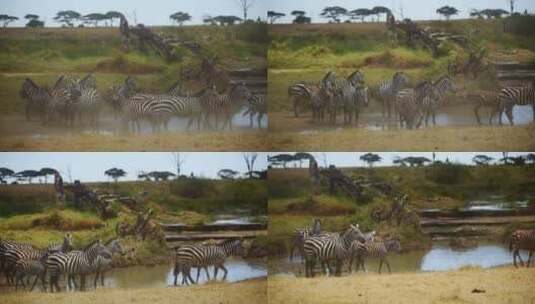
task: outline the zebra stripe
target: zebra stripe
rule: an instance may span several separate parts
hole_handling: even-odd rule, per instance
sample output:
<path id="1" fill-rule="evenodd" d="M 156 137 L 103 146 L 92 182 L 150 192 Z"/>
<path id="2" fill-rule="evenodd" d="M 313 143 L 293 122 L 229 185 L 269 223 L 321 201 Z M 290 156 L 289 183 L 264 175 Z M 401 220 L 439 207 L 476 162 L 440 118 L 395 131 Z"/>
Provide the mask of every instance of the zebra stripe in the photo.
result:
<path id="1" fill-rule="evenodd" d="M 319 260 L 324 271 L 326 265 L 329 269 L 329 273 L 332 274 L 332 270 L 329 264 L 330 261 L 336 261 L 336 266 L 335 275 L 341 275 L 341 269 L 343 261 L 349 256 L 349 248 L 352 242 L 362 236 L 362 234 L 357 225 L 350 225 L 350 227 L 340 234 L 335 234 L 328 237 L 310 237 L 304 241 L 305 264 L 306 276 L 314 276 L 314 270 L 316 261 Z"/>
<path id="2" fill-rule="evenodd" d="M 43 290 L 46 291 L 45 279 L 46 271 L 45 261 L 49 254 L 46 254 L 38 260 L 25 259 L 21 259 L 16 262 L 14 266 L 15 289 L 18 290 L 18 283 L 20 282 L 23 287 L 25 287 L 24 278 L 28 278 L 29 279 L 33 276 L 35 276 L 35 279 L 30 290 L 31 292 L 40 278 Z"/>
<path id="3" fill-rule="evenodd" d="M 319 87 L 318 85 L 306 82 L 299 82 L 288 87 L 288 96 L 292 98 L 292 102 L 294 111 L 294 116 L 297 117 L 299 116 L 299 108 L 311 102 L 312 92 L 313 90 L 317 90 Z"/>
<path id="4" fill-rule="evenodd" d="M 209 279 L 207 267 L 213 265 L 214 267 L 214 279 L 217 279 L 217 272 L 220 267 L 224 272 L 223 281 L 226 277 L 228 272 L 224 265 L 225 259 L 232 255 L 242 255 L 244 251 L 241 240 L 226 240 L 222 243 L 217 245 L 206 245 L 198 244 L 182 246 L 176 251 L 176 259 L 174 273 L 175 278 L 174 285 L 177 285 L 177 278 L 179 273 L 182 273 L 182 284 L 189 285 L 188 280 L 192 283 L 197 283 L 199 278 L 200 268 L 204 268 Z M 190 271 L 192 267 L 198 267 L 197 280 L 193 281 L 191 277 Z"/>
<path id="5" fill-rule="evenodd" d="M 389 120 L 392 114 L 397 112 L 394 106 L 396 96 L 401 89 L 408 84 L 408 77 L 402 72 L 397 72 L 393 75 L 392 80 L 384 80 L 380 82 L 378 92 L 380 98 L 382 102 L 382 116 L 384 120 L 386 113 Z"/>
<path id="6" fill-rule="evenodd" d="M 516 257 L 518 257 L 522 266 L 524 263 L 520 255 L 520 250 L 525 250 L 529 251 L 529 255 L 526 267 L 529 267 L 533 251 L 535 251 L 535 228 L 530 230 L 517 230 L 511 235 L 510 239 L 509 250 L 513 252 L 513 261 L 516 268 L 517 266 L 516 261 Z"/>
<path id="7" fill-rule="evenodd" d="M 422 99 L 422 104 L 423 110 L 425 114 L 425 124 L 427 127 L 429 117 L 432 116 L 433 125 L 436 125 L 436 119 L 435 121 L 436 113 L 437 109 L 442 105 L 442 101 L 445 95 L 449 92 L 455 93 L 456 91 L 455 85 L 452 79 L 448 76 L 443 76 L 436 81 L 436 82 L 432 84 L 432 91 L 425 95 Z"/>
<path id="8" fill-rule="evenodd" d="M 26 120 L 29 121 L 31 120 L 30 113 L 32 110 L 36 110 L 42 115 L 41 119 L 44 119 L 44 115 L 47 104 L 50 98 L 50 96 L 46 88 L 39 87 L 38 85 L 29 78 L 26 78 L 22 85 L 21 89 L 19 92 L 20 97 L 26 100 L 25 112 Z"/>
<path id="9" fill-rule="evenodd" d="M 398 252 L 402 249 L 399 240 L 387 240 L 382 242 L 366 242 L 356 241 L 352 243 L 350 248 L 351 254 L 350 262 L 349 266 L 349 270 L 351 273 L 352 261 L 356 256 L 356 271 L 358 271 L 361 265 L 363 269 L 366 273 L 365 259 L 368 257 L 376 257 L 380 259 L 380 262 L 378 272 L 381 273 L 383 263 L 387 265 L 389 273 L 391 273 L 390 265 L 386 257 L 389 252 Z"/>
<path id="10" fill-rule="evenodd" d="M 514 125 L 513 108 L 516 105 L 527 105 L 531 104 L 533 109 L 533 120 L 535 123 L 535 89 L 532 85 L 532 87 L 508 87 L 501 89 L 497 100 L 497 104 L 494 110 L 492 111 L 491 118 L 498 113 L 500 114 L 499 119 L 499 124 L 502 125 L 502 119 L 501 114 L 504 110 L 511 125 Z"/>
<path id="11" fill-rule="evenodd" d="M 250 98 L 247 101 L 247 109 L 243 115 L 249 115 L 250 123 L 250 127 L 253 128 L 253 118 L 256 114 L 257 118 L 257 122 L 258 128 L 261 128 L 261 121 L 263 117 L 267 114 L 267 100 L 265 95 L 252 94 Z"/>
<path id="12" fill-rule="evenodd" d="M 234 84 L 229 90 L 229 92 L 225 94 L 219 94 L 214 88 L 208 89 L 207 98 L 202 100 L 201 105 L 205 117 L 204 124 L 210 127 L 209 120 L 210 115 L 214 115 L 215 121 L 215 128 L 218 129 L 218 119 L 221 114 L 224 116 L 223 130 L 227 124 L 231 130 L 232 128 L 232 116 L 233 112 L 239 103 L 250 98 L 251 93 L 247 87 L 243 84 Z"/>

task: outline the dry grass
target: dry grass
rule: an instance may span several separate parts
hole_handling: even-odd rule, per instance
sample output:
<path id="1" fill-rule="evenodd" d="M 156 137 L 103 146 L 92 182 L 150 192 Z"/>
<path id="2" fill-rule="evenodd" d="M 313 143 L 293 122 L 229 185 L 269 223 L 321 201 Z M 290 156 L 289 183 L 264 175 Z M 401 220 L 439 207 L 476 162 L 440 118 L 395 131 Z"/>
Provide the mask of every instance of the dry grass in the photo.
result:
<path id="1" fill-rule="evenodd" d="M 388 275 L 362 274 L 338 278 L 270 278 L 268 282 L 268 296 L 271 303 L 416 303 L 535 303 L 535 279 L 535 269 L 516 269 L 509 267 L 497 269 L 468 269 L 461 271 L 425 273 L 405 273 Z M 483 293 L 471 293 L 475 288 L 486 291 Z"/>
<path id="2" fill-rule="evenodd" d="M 205 132 L 201 133 L 189 132 L 122 136 L 91 135 L 87 134 L 59 135 L 52 135 L 42 138 L 34 138 L 30 136 L 5 136 L 0 139 L 0 151 L 45 151 L 49 152 L 58 151 L 178 151 L 261 151 L 265 151 L 268 147 L 266 132 L 248 131 L 234 131 L 232 132 Z"/>
<path id="3" fill-rule="evenodd" d="M 266 295 L 267 282 L 263 279 L 231 284 L 223 283 L 217 283 L 184 288 L 150 289 L 99 289 L 95 291 L 88 292 L 58 293 L 53 294 L 49 293 L 33 293 L 23 292 L 16 293 L 0 294 L 0 302 L 5 304 L 14 303 L 37 303 L 42 304 L 55 303 L 76 303 L 80 304 L 109 303 L 121 304 L 142 303 L 223 303 L 267 303 L 267 293 Z"/>
<path id="4" fill-rule="evenodd" d="M 533 135 L 535 131 L 535 124 L 520 126 L 488 126 L 458 127 L 454 126 L 446 127 L 437 127 L 414 130 L 388 130 L 374 131 L 360 128 L 356 129 L 317 130 L 305 132 L 272 132 L 268 134 L 270 150 L 283 151 L 410 151 L 530 151 L 535 150 L 535 139 Z M 270 117 L 270 123 L 274 120 Z"/>

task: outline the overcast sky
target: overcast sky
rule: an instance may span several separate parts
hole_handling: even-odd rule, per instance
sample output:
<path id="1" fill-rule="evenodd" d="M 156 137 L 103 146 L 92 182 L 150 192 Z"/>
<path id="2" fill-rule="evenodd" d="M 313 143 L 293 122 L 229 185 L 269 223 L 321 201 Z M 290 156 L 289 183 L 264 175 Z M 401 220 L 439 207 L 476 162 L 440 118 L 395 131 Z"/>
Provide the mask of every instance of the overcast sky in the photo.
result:
<path id="1" fill-rule="evenodd" d="M 26 20 L 22 19 L 26 14 L 33 13 L 41 16 L 41 20 L 45 20 L 46 26 L 60 26 L 53 19 L 57 12 L 61 10 L 73 10 L 85 15 L 92 13 L 103 13 L 113 10 L 121 12 L 128 18 L 129 22 L 134 23 L 134 15 L 138 23 L 142 23 L 146 25 L 170 25 L 169 15 L 175 12 L 180 11 L 187 12 L 192 16 L 192 20 L 189 24 L 201 24 L 204 15 L 208 15 L 212 16 L 223 15 L 235 15 L 241 17 L 243 14 L 237 0 L 155 0 L 151 1 L 141 0 L 93 0 L 89 1 L 85 0 L 0 0 L 0 14 L 7 14 L 16 16 L 20 18 L 17 22 L 13 22 L 10 26 L 24 26 Z M 249 11 L 248 19 L 256 19 L 259 17 L 265 21 L 267 9 L 264 5 L 271 0 L 255 0 Z"/>
<path id="2" fill-rule="evenodd" d="M 468 1 L 464 0 L 360 0 L 358 1 L 351 0 L 269 0 L 269 9 L 284 13 L 288 16 L 276 22 L 290 23 L 293 18 L 290 14 L 292 10 L 302 10 L 306 11 L 308 16 L 312 17 L 312 22 L 316 23 L 321 22 L 326 22 L 326 18 L 320 18 L 319 15 L 324 7 L 329 6 L 340 6 L 349 10 L 353 10 L 359 8 L 366 8 L 370 9 L 375 6 L 384 6 L 390 8 L 394 13 L 397 19 L 400 19 L 401 6 L 402 8 L 404 17 L 416 20 L 437 19 L 440 17 L 435 12 L 437 8 L 447 5 L 453 6 L 460 10 L 460 14 L 451 18 L 467 18 L 471 9 L 500 8 L 510 12 L 508 0 L 472 0 Z M 516 0 L 515 5 L 515 11 L 523 12 L 525 8 L 531 13 L 535 13 L 535 0 Z"/>
<path id="3" fill-rule="evenodd" d="M 324 155 L 326 156 L 328 165 L 333 164 L 338 167 L 369 166 L 358 158 L 368 152 L 329 152 L 325 153 L 319 152 L 310 152 L 316 159 L 320 166 L 324 166 Z M 502 152 L 436 152 L 436 160 L 445 161 L 447 158 L 451 162 L 466 164 L 473 164 L 472 159 L 475 155 L 482 154 L 492 157 L 496 160 L 502 158 Z M 393 163 L 393 159 L 398 156 L 402 157 L 413 156 L 423 156 L 432 159 L 432 152 L 376 152 L 382 159 L 380 163 L 373 164 L 376 166 L 391 166 Z M 508 156 L 524 155 L 528 153 L 510 152 Z M 278 152 L 276 153 L 269 153 L 270 156 L 282 153 L 287 153 L 292 154 L 295 152 Z"/>
<path id="4" fill-rule="evenodd" d="M 139 171 L 165 171 L 176 172 L 173 155 L 169 152 L 139 152 L 133 153 L 111 152 L 97 152 L 77 153 L 71 152 L 59 153 L 37 152 L 1 152 L 0 157 L 0 167 L 6 167 L 16 172 L 29 169 L 38 170 L 44 167 L 50 167 L 58 169 L 65 180 L 69 181 L 68 176 L 69 166 L 71 170 L 72 180 L 78 179 L 83 182 L 108 180 L 103 171 L 113 167 L 124 169 L 128 174 L 124 180 L 135 180 Z M 196 176 L 215 177 L 220 169 L 228 168 L 241 172 L 246 172 L 246 166 L 241 152 L 191 152 L 181 154 L 186 157 L 181 174 L 189 175 L 192 171 Z M 262 170 L 267 168 L 267 157 L 265 153 L 259 153 L 255 166 L 255 170 Z"/>

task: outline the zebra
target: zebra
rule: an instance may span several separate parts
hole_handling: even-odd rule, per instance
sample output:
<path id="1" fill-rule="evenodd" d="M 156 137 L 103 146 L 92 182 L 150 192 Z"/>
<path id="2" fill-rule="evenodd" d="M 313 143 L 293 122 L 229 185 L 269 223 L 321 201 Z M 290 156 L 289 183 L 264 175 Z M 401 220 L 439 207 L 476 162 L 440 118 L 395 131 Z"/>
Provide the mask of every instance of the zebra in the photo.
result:
<path id="1" fill-rule="evenodd" d="M 355 120 L 355 124 L 358 125 L 358 120 L 361 109 L 362 106 L 367 107 L 369 103 L 368 98 L 368 87 L 357 86 L 352 90 L 354 90 L 352 98 L 346 99 L 344 103 L 344 123 L 351 125 L 354 115 Z"/>
<path id="2" fill-rule="evenodd" d="M 62 244 L 54 243 L 49 244 L 46 248 L 42 249 L 38 249 L 32 246 L 28 246 L 24 244 L 12 246 L 4 251 L 3 257 L 4 259 L 4 270 L 6 277 L 8 283 L 12 283 L 16 263 L 20 260 L 40 260 L 44 256 L 56 252 L 67 252 L 71 248 L 72 244 L 72 237 L 69 233 L 64 236 L 64 240 Z"/>
<path id="3" fill-rule="evenodd" d="M 310 83 L 304 82 L 299 82 L 292 85 L 288 87 L 288 96 L 292 98 L 293 108 L 295 118 L 299 117 L 299 107 L 304 104 L 311 101 L 312 94 L 312 90 L 316 90 L 320 87 L 315 84 Z"/>
<path id="4" fill-rule="evenodd" d="M 382 104 L 382 116 L 384 120 L 386 114 L 388 119 L 390 119 L 391 115 L 396 113 L 396 110 L 394 106 L 395 99 L 397 94 L 401 89 L 408 84 L 408 77 L 402 72 L 397 72 L 393 75 L 392 80 L 384 80 L 379 83 L 378 94 L 381 100 Z"/>
<path id="5" fill-rule="evenodd" d="M 44 120 L 44 116 L 47 104 L 50 98 L 50 95 L 47 88 L 38 86 L 36 83 L 29 78 L 25 78 L 20 91 L 19 90 L 19 95 L 22 99 L 26 100 L 25 113 L 26 120 L 29 121 L 31 120 L 31 111 L 36 110 L 40 113 L 42 122 Z"/>
<path id="6" fill-rule="evenodd" d="M 405 124 L 407 128 L 411 129 L 414 127 L 418 128 L 420 125 L 424 116 L 423 109 L 424 98 L 435 98 L 435 90 L 432 83 L 428 81 L 423 81 L 414 88 L 403 89 L 398 92 L 395 97 L 394 106 L 397 110 L 397 114 L 399 115 L 399 120 L 401 127 Z"/>
<path id="7" fill-rule="evenodd" d="M 512 127 L 514 125 L 513 118 L 513 107 L 516 105 L 526 105 L 531 104 L 533 111 L 533 120 L 535 123 L 535 88 L 533 83 L 531 87 L 508 87 L 501 89 L 497 99 L 496 105 L 493 110 L 489 121 L 492 121 L 492 119 L 496 114 L 500 114 L 499 117 L 499 124 L 502 125 L 502 117 L 501 113 L 504 111 Z"/>
<path id="8" fill-rule="evenodd" d="M 46 265 L 49 276 L 50 291 L 54 293 L 54 286 L 57 291 L 61 291 L 58 282 L 61 274 L 66 273 L 67 275 L 67 283 L 69 288 L 72 288 L 71 281 L 74 285 L 74 289 L 76 286 L 75 275 L 81 275 L 80 289 L 85 289 L 85 279 L 86 275 L 94 271 L 93 264 L 96 259 L 99 255 L 108 255 L 103 251 L 104 247 L 101 243 L 101 240 L 97 240 L 87 246 L 82 250 L 71 251 L 67 253 L 59 252 L 49 255 L 46 261 Z"/>
<path id="9" fill-rule="evenodd" d="M 454 81 L 450 77 L 445 75 L 441 77 L 436 81 L 432 84 L 433 88 L 432 94 L 428 94 L 422 97 L 422 104 L 425 115 L 425 125 L 428 126 L 428 121 L 430 116 L 432 116 L 433 125 L 436 125 L 436 121 L 435 118 L 437 109 L 441 106 L 441 102 L 445 95 L 449 92 L 455 93 L 456 89 Z"/>
<path id="10" fill-rule="evenodd" d="M 71 111 L 71 115 L 75 115 L 78 114 L 78 118 L 81 122 L 83 113 L 87 113 L 89 117 L 89 121 L 93 131 L 98 132 L 99 116 L 100 108 L 102 101 L 101 95 L 99 93 L 96 88 L 96 81 L 92 73 L 89 74 L 81 80 L 75 80 L 74 86 L 76 86 L 80 91 L 80 96 L 77 101 L 73 105 L 73 110 Z"/>
<path id="11" fill-rule="evenodd" d="M 97 288 L 98 277 L 101 281 L 101 286 L 104 286 L 104 280 L 105 272 L 111 268 L 112 259 L 114 254 L 118 253 L 124 256 L 126 253 L 122 245 L 118 239 L 112 239 L 104 244 L 103 252 L 97 256 L 93 264 L 93 268 L 95 269 L 94 287 Z"/>
<path id="12" fill-rule="evenodd" d="M 253 116 L 256 115 L 257 117 L 257 123 L 259 130 L 261 127 L 261 121 L 263 117 L 267 114 L 268 107 L 267 102 L 266 95 L 255 94 L 251 94 L 251 97 L 247 99 L 247 111 L 242 115 L 249 115 L 250 123 L 250 127 L 253 128 Z"/>
<path id="13" fill-rule="evenodd" d="M 341 275 L 341 269 L 343 261 L 349 256 L 349 248 L 352 242 L 362 236 L 362 234 L 357 225 L 351 224 L 346 230 L 339 234 L 334 234 L 328 237 L 310 237 L 306 239 L 304 243 L 305 263 L 305 269 L 306 277 L 314 277 L 314 271 L 316 260 L 320 261 L 323 270 L 325 271 L 325 265 L 329 269 L 329 273 L 332 274 L 331 268 L 329 264 L 330 261 L 335 261 L 335 275 L 337 276 Z"/>
<path id="14" fill-rule="evenodd" d="M 236 105 L 250 98 L 251 93 L 244 83 L 235 83 L 230 88 L 226 94 L 221 94 L 216 91 L 214 87 L 208 89 L 210 98 L 206 98 L 200 103 L 205 116 L 204 125 L 210 127 L 209 118 L 212 113 L 215 117 L 215 128 L 218 129 L 218 118 L 221 113 L 224 117 L 223 130 L 227 124 L 231 130 L 232 128 L 232 114 Z"/>
<path id="15" fill-rule="evenodd" d="M 46 275 L 46 268 L 45 264 L 47 257 L 48 259 L 49 252 L 46 252 L 39 260 L 27 259 L 20 259 L 15 262 L 14 269 L 15 290 L 18 290 L 19 281 L 24 289 L 25 285 L 23 280 L 26 276 L 28 279 L 32 276 L 35 276 L 35 279 L 31 287 L 30 291 L 34 291 L 33 290 L 36 284 L 39 279 L 41 280 L 42 286 L 43 291 L 46 291 L 45 277 Z"/>
<path id="16" fill-rule="evenodd" d="M 383 262 L 387 267 L 390 274 L 391 272 L 390 265 L 386 257 L 389 252 L 397 252 L 401 251 L 401 246 L 399 240 L 392 239 L 379 242 L 368 242 L 354 241 L 351 245 L 350 251 L 351 251 L 349 267 L 350 273 L 354 257 L 356 257 L 356 271 L 358 271 L 361 265 L 365 272 L 367 271 L 365 265 L 365 258 L 370 256 L 374 257 L 378 257 L 380 261 L 378 272 L 381 273 Z"/>
<path id="17" fill-rule="evenodd" d="M 117 119 L 121 111 L 120 96 L 125 96 L 126 98 L 130 97 L 134 95 L 136 91 L 136 81 L 130 76 L 128 76 L 121 85 L 117 86 L 113 86 L 109 88 L 107 95 L 107 100 L 110 104 L 113 110 L 114 114 L 114 118 Z"/>
<path id="18" fill-rule="evenodd" d="M 513 262 L 515 267 L 517 268 L 516 257 L 518 257 L 522 266 L 524 263 L 520 255 L 520 250 L 525 250 L 529 251 L 529 256 L 527 262 L 526 267 L 529 267 L 533 251 L 535 251 L 535 228 L 530 230 L 517 230 L 510 236 L 509 250 L 513 252 Z"/>
<path id="19" fill-rule="evenodd" d="M 316 236 L 321 234 L 322 232 L 321 222 L 320 219 L 313 219 L 313 227 L 305 227 L 301 229 L 296 229 L 292 237 L 292 241 L 290 249 L 290 254 L 289 258 L 291 262 L 293 259 L 294 251 L 297 247 L 301 256 L 304 257 L 304 249 L 303 247 L 305 239 L 311 236 Z"/>
<path id="20" fill-rule="evenodd" d="M 176 252 L 176 260 L 174 270 L 174 284 L 176 287 L 178 274 L 182 273 L 182 284 L 189 285 L 188 280 L 193 284 L 198 282 L 201 267 L 205 269 L 208 279 L 210 279 L 207 267 L 214 264 L 214 281 L 217 277 L 218 269 L 221 268 L 224 272 L 223 280 L 226 279 L 228 272 L 224 265 L 225 259 L 232 255 L 244 255 L 245 251 L 241 240 L 237 239 L 224 240 L 221 244 L 215 245 L 201 245 L 203 244 L 186 245 L 178 248 Z M 191 267 L 198 267 L 196 282 L 193 280 L 190 273 Z"/>
<path id="21" fill-rule="evenodd" d="M 46 108 L 46 122 L 51 122 L 58 114 L 59 118 L 64 120 L 71 125 L 73 125 L 74 121 L 73 109 L 75 104 L 81 96 L 81 92 L 79 86 L 70 81 L 70 82 L 64 80 L 64 76 L 62 74 L 58 79 L 53 87 L 49 91 L 50 98 Z"/>
<path id="22" fill-rule="evenodd" d="M 20 243 L 3 239 L 5 240 L 0 240 L 0 271 L 4 272 L 7 278 L 7 270 L 8 272 L 7 266 L 8 266 L 6 262 L 6 252 L 11 249 L 15 249 L 32 250 L 36 249 L 32 244 L 26 243 Z"/>

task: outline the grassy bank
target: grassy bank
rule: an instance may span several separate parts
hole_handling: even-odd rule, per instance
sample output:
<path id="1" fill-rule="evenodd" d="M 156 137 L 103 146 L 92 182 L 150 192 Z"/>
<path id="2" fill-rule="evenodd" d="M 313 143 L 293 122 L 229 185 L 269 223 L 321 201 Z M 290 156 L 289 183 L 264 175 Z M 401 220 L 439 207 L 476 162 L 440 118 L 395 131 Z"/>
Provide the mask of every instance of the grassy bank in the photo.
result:
<path id="1" fill-rule="evenodd" d="M 322 194 L 313 196 L 308 175 L 308 169 L 270 169 L 268 182 L 270 199 L 268 209 L 270 217 L 269 221 L 270 249 L 272 254 L 286 254 L 290 246 L 290 236 L 294 230 L 311 225 L 313 218 L 321 218 L 324 229 L 328 231 L 341 231 L 347 227 L 349 223 L 358 223 L 365 231 L 376 230 L 380 236 L 399 238 L 404 249 L 426 248 L 430 243 L 429 237 L 423 234 L 418 226 L 405 224 L 398 226 L 385 222 L 377 223 L 372 220 L 371 215 L 374 210 L 389 208 L 393 200 L 373 189 L 366 189 L 361 199 L 356 202 L 341 192 L 329 194 L 327 181 L 322 179 Z M 483 199 L 492 195 L 503 196 L 506 201 L 532 200 L 535 194 L 535 174 L 528 167 L 498 166 L 479 166 L 443 165 L 445 166 L 408 167 L 340 168 L 349 176 L 355 178 L 364 178 L 368 180 L 390 184 L 396 192 L 408 194 L 410 199 L 406 211 L 417 212 L 422 209 L 429 208 L 454 209 L 464 207 L 471 200 Z M 498 237 L 519 227 L 512 225 L 496 231 Z"/>
<path id="2" fill-rule="evenodd" d="M 53 303 L 114 303 L 118 304 L 129 303 L 229 303 L 267 303 L 267 283 L 265 279 L 259 279 L 244 282 L 232 283 L 216 283 L 184 288 L 122 289 L 99 289 L 95 291 L 87 292 L 41 293 L 30 293 L 26 292 L 22 293 L 0 293 L 0 299 L 5 304 L 16 303 L 40 303 L 44 304 Z"/>
<path id="3" fill-rule="evenodd" d="M 535 281 L 531 279 L 535 274 L 534 268 L 524 269 L 517 269 L 509 267 L 494 269 L 471 269 L 447 272 L 415 273 L 405 273 L 388 275 L 366 274 L 355 275 L 338 278 L 331 278 L 325 277 L 309 279 L 305 278 L 290 278 L 270 277 L 268 284 L 268 296 L 271 303 L 531 303 L 535 302 Z M 473 293 L 473 289 L 484 290 L 484 293 Z"/>
<path id="4" fill-rule="evenodd" d="M 528 125 L 511 127 L 507 126 L 461 127 L 463 126 L 437 127 L 414 130 L 395 130 L 375 131 L 361 128 L 357 129 L 313 130 L 305 132 L 273 132 L 268 135 L 269 150 L 278 151 L 418 151 L 518 151 L 532 151 L 535 147 L 535 140 L 532 135 L 535 129 L 534 123 Z M 274 120 L 270 115 L 270 124 Z"/>

